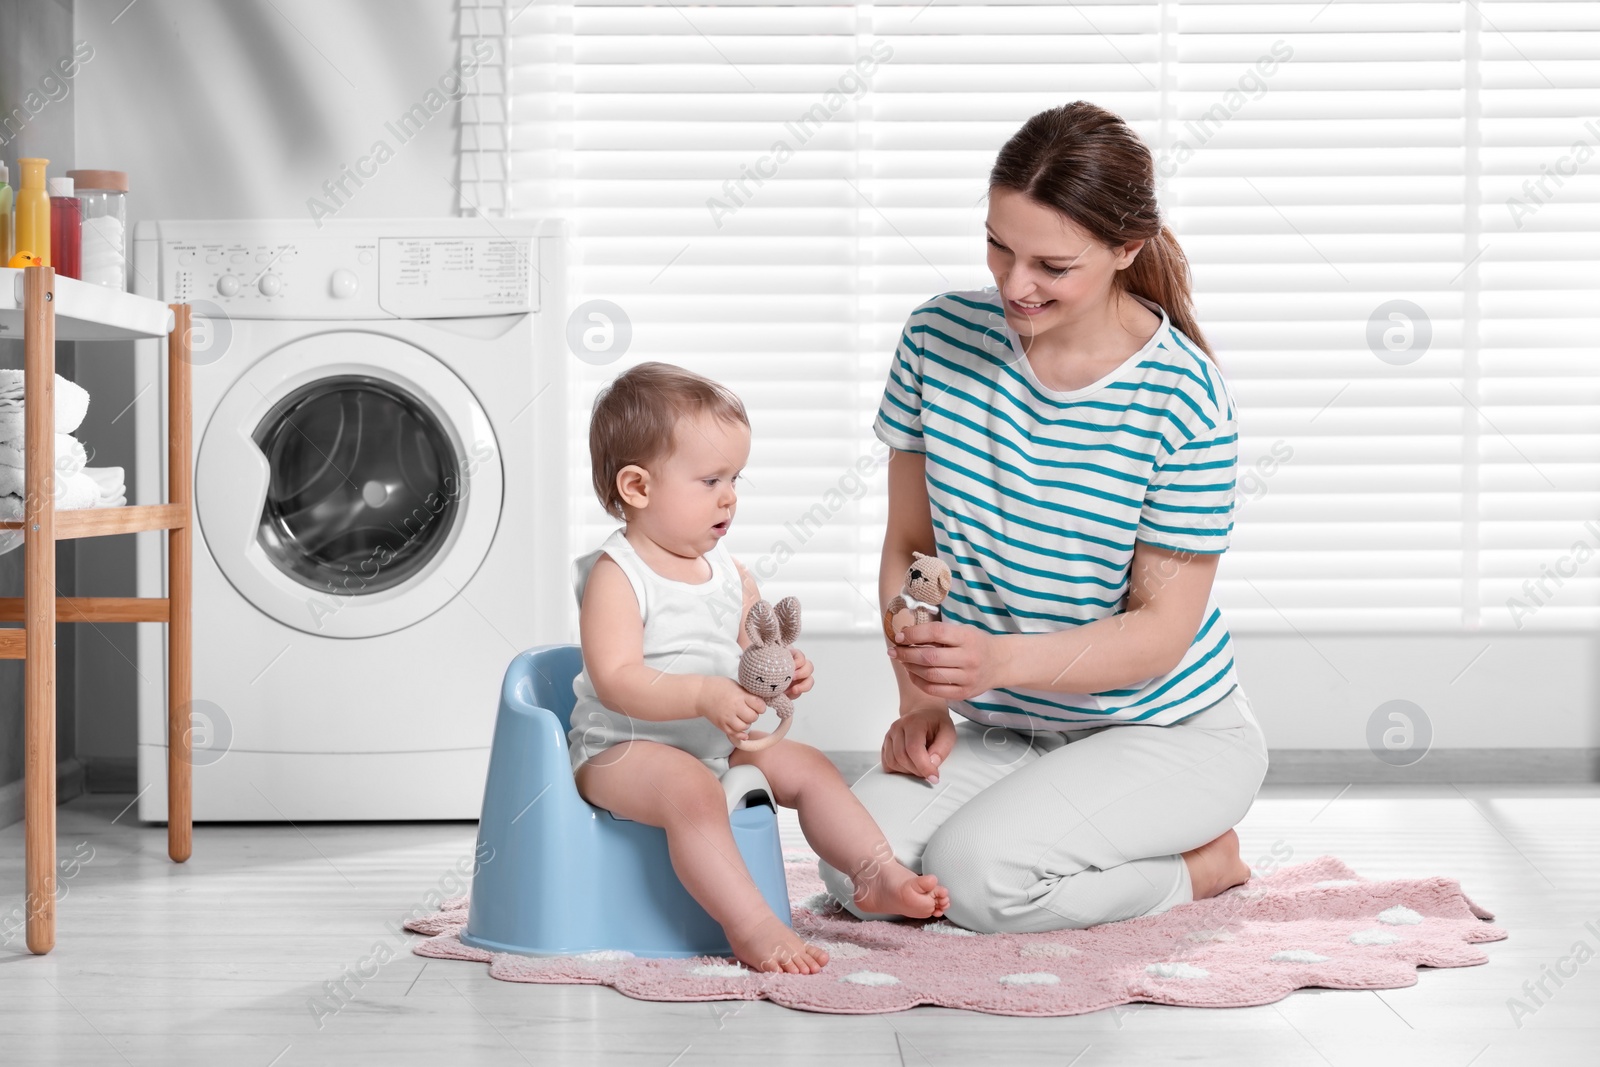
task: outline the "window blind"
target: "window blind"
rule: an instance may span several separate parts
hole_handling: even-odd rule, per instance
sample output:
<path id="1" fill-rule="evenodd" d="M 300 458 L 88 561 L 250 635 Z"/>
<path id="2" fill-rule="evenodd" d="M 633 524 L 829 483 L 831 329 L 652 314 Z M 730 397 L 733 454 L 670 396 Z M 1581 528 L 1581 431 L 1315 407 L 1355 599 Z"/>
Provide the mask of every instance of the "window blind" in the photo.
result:
<path id="1" fill-rule="evenodd" d="M 1600 614 L 1600 371 L 1593 352 L 1597 185 L 1577 142 L 1599 143 L 1600 32 L 1593 4 L 1437 1 L 1313 4 L 1139 0 L 1078 4 L 721 2 L 694 6 L 614 0 L 524 5 L 502 4 L 510 78 L 504 174 L 508 212 L 570 219 L 571 304 L 579 313 L 569 410 L 573 440 L 586 441 L 587 413 L 598 386 L 634 361 L 663 358 L 724 381 L 745 399 L 754 427 L 752 452 L 730 545 L 772 595 L 799 595 L 812 634 L 875 631 L 877 565 L 884 521 L 883 450 L 869 429 L 898 334 L 910 309 L 934 293 L 993 284 L 984 264 L 985 177 L 999 147 L 1035 111 L 1084 98 L 1123 115 L 1156 153 L 1162 205 L 1194 268 L 1197 315 L 1240 407 L 1239 515 L 1216 594 L 1236 631 L 1496 630 L 1593 626 Z M 614 524 L 592 499 L 585 447 L 572 466 L 573 555 L 597 544 Z"/>

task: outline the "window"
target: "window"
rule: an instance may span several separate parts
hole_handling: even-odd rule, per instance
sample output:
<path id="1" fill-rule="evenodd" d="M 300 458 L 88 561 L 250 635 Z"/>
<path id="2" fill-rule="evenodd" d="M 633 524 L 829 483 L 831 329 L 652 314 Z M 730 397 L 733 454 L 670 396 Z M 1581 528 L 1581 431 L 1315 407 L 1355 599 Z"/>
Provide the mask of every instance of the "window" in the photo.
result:
<path id="1" fill-rule="evenodd" d="M 463 31 L 505 23 L 509 111 L 504 158 L 472 163 L 504 186 L 507 212 L 565 215 L 574 227 L 572 306 L 605 299 L 591 319 L 597 348 L 574 360 L 573 440 L 601 383 L 638 358 L 673 361 L 728 383 L 749 406 L 755 439 L 730 547 L 762 577 L 764 590 L 804 600 L 808 633 L 875 630 L 876 569 L 883 522 L 882 449 L 869 430 L 896 338 L 910 308 L 937 292 L 990 285 L 983 258 L 984 181 L 998 147 L 1033 112 L 1083 97 L 1123 115 L 1157 154 L 1163 209 L 1194 265 L 1197 313 L 1242 411 L 1238 527 L 1219 574 L 1218 597 L 1236 630 L 1481 630 L 1593 627 L 1600 612 L 1600 367 L 1595 356 L 1599 123 L 1591 118 L 1600 72 L 1600 8 L 1576 3 L 1409 2 L 1292 4 L 1138 0 L 1092 4 L 875 3 L 514 3 L 463 9 Z M 574 556 L 612 528 L 589 491 L 586 449 L 574 449 Z"/>

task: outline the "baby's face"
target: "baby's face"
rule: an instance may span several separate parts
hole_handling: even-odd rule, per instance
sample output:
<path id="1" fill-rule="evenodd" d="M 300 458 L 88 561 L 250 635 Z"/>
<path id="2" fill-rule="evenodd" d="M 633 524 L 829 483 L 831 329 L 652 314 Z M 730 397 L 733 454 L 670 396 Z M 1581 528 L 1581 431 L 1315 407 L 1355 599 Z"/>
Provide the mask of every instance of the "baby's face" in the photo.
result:
<path id="1" fill-rule="evenodd" d="M 639 513 L 637 521 L 644 522 L 652 539 L 677 554 L 704 556 L 730 529 L 737 503 L 735 480 L 746 464 L 750 449 L 750 431 L 742 424 L 726 422 L 709 415 L 679 418 L 674 435 L 674 447 L 670 456 L 653 466 L 648 506 Z"/>

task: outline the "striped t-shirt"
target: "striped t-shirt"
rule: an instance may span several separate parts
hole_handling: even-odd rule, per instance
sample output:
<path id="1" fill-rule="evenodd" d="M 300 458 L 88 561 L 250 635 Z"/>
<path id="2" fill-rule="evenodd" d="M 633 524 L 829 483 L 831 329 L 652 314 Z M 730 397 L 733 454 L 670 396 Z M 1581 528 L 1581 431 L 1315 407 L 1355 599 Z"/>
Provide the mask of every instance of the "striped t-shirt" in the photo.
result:
<path id="1" fill-rule="evenodd" d="M 952 570 L 951 591 L 941 607 L 946 621 L 978 626 L 992 633 L 1040 633 L 1079 625 L 1122 612 L 1136 540 L 1173 551 L 1224 552 L 1233 524 L 1237 438 L 1234 406 L 1218 369 L 1155 303 L 1139 298 L 1162 322 L 1146 345 L 1098 382 L 1067 392 L 1042 385 L 1003 313 L 994 288 L 936 296 L 913 310 L 901 337 L 873 431 L 894 449 L 926 453 L 926 481 L 938 554 Z M 1212 596 L 1182 662 L 1168 673 L 1122 688 L 1088 694 L 997 687 L 949 706 L 971 720 L 1005 727 L 1066 730 L 1113 722 L 1170 725 L 1224 698 L 1236 683 L 1230 636 Z"/>

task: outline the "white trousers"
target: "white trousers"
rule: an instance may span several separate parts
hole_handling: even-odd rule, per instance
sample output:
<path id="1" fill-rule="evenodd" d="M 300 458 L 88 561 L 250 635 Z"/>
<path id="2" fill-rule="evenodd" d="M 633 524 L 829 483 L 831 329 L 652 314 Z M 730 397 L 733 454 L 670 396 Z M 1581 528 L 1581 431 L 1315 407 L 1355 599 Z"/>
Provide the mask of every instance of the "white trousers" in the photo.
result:
<path id="1" fill-rule="evenodd" d="M 852 789 L 879 824 L 898 860 L 916 873 L 934 873 L 950 892 L 949 921 L 973 931 L 1016 933 L 1079 928 L 1161 912 L 1192 899 L 1192 887 L 1182 853 L 1210 841 L 1238 823 L 1250 809 L 1269 763 L 1264 738 L 1242 688 L 1238 687 L 1205 710 L 1171 726 L 1109 725 L 1068 732 L 1012 730 L 957 718 L 955 747 L 939 768 L 939 784 L 874 767 Z M 901 916 L 863 913 L 855 906 L 849 877 L 823 862 L 818 869 L 830 894 L 861 919 L 897 919 Z"/>

